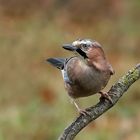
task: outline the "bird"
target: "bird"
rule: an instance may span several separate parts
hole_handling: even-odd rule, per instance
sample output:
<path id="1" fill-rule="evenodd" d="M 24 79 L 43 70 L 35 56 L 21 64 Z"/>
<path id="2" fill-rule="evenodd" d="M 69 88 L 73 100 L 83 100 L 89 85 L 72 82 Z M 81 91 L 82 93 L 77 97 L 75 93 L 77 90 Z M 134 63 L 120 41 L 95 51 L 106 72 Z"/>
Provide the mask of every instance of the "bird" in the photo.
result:
<path id="1" fill-rule="evenodd" d="M 46 61 L 61 70 L 64 82 L 65 88 L 71 100 L 77 109 L 79 113 L 84 115 L 87 114 L 87 110 L 81 109 L 76 101 L 80 98 L 89 96 L 93 95 L 97 93 L 101 94 L 101 98 L 103 98 L 109 100 L 112 104 L 112 100 L 110 96 L 107 92 L 102 91 L 106 86 L 110 78 L 115 72 L 111 65 L 107 59 L 104 52 L 102 47 L 97 41 L 89 39 L 78 39 L 71 43 L 62 45 L 62 48 L 69 51 L 73 52 L 74 55 L 70 57 L 66 58 L 48 58 Z"/>

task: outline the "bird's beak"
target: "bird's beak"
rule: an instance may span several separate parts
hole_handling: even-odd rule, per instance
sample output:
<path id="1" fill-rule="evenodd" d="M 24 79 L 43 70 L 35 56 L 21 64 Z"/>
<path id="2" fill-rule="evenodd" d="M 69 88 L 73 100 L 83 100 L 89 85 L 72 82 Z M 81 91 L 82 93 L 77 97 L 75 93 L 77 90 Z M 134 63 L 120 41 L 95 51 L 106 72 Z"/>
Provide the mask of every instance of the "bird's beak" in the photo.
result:
<path id="1" fill-rule="evenodd" d="M 72 51 L 76 51 L 77 49 L 77 47 L 76 47 L 71 44 L 64 44 L 62 47 L 67 50 Z"/>
<path id="2" fill-rule="evenodd" d="M 85 58 L 88 58 L 85 52 L 79 48 L 76 47 L 71 44 L 64 44 L 62 47 L 67 50 L 76 52 L 80 55 Z"/>

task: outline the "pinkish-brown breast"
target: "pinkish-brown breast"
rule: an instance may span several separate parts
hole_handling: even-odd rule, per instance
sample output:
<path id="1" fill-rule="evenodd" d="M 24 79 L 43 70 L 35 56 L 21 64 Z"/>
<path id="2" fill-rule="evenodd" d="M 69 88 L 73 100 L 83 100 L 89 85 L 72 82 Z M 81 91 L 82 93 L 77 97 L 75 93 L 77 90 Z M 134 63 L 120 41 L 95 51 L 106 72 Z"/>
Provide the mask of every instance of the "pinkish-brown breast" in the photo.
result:
<path id="1" fill-rule="evenodd" d="M 101 71 L 92 66 L 89 66 L 84 63 L 80 58 L 76 57 L 74 57 L 68 61 L 66 69 L 67 73 L 67 74 L 69 78 L 72 83 L 73 84 L 66 84 L 68 92 L 69 95 L 74 98 L 83 97 L 89 96 L 94 94 L 98 92 L 103 89 L 106 85 L 110 77 L 110 75 L 108 71 Z"/>

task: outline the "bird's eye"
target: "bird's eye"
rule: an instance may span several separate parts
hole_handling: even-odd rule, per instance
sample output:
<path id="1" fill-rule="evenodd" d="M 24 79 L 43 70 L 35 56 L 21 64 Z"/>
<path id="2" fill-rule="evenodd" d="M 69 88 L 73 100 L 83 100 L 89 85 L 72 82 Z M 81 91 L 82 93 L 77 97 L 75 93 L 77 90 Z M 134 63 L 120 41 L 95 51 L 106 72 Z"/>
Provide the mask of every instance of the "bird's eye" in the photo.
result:
<path id="1" fill-rule="evenodd" d="M 83 44 L 83 48 L 84 46 L 86 49 L 87 45 L 88 44 Z"/>

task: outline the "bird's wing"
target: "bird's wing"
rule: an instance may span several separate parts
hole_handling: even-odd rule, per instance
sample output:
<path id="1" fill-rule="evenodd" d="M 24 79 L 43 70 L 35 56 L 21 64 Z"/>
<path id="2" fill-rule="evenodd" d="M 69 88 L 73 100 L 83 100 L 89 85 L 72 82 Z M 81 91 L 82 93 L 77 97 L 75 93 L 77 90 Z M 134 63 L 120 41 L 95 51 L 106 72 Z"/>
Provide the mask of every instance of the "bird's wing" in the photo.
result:
<path id="1" fill-rule="evenodd" d="M 69 78 L 66 70 L 64 68 L 62 71 L 61 69 L 63 79 L 66 83 L 71 84 L 72 84 L 72 82 Z"/>

